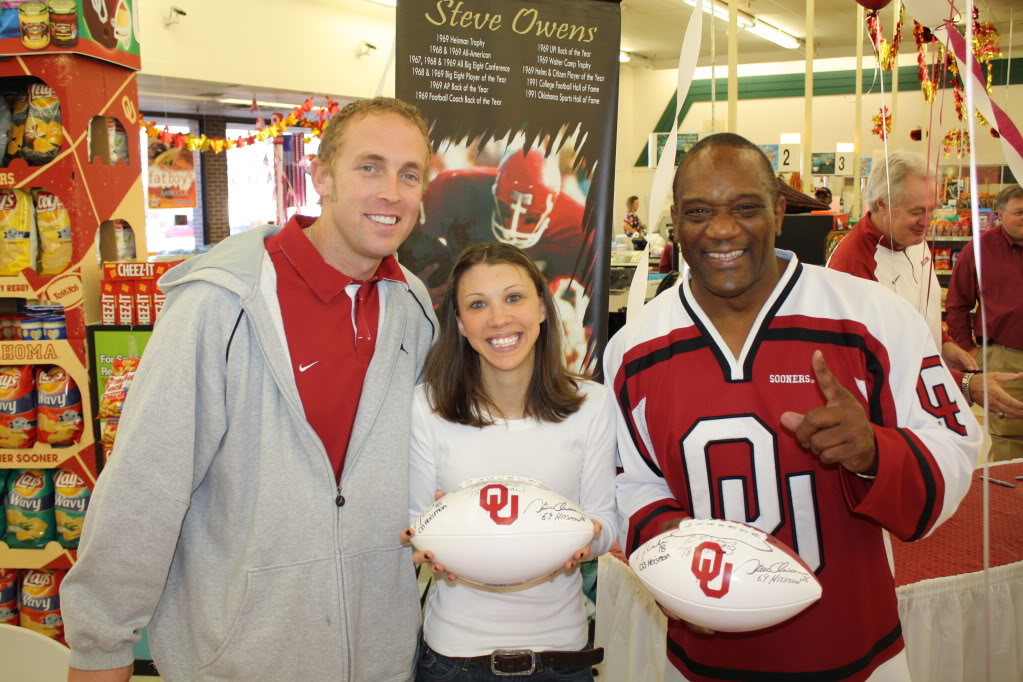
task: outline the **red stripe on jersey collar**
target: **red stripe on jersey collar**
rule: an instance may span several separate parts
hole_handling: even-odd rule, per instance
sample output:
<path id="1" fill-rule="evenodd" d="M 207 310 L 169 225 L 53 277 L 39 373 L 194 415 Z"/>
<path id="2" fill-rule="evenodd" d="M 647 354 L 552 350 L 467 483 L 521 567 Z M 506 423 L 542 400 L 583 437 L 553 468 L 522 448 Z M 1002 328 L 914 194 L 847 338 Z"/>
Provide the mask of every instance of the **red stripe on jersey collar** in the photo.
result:
<path id="1" fill-rule="evenodd" d="M 326 262 L 308 237 L 305 230 L 316 222 L 316 218 L 297 214 L 289 220 L 281 231 L 267 240 L 267 249 L 277 246 L 285 255 L 308 286 L 323 302 L 328 303 L 345 290 L 348 285 L 379 281 L 384 279 L 405 282 L 405 278 L 400 266 L 393 254 L 383 259 L 372 277 L 368 280 L 359 280 L 341 272 Z"/>
<path id="2" fill-rule="evenodd" d="M 862 228 L 871 239 L 880 243 L 883 247 L 896 252 L 903 251 L 905 247 L 894 245 L 892 241 L 888 235 L 882 233 L 873 223 L 871 214 L 869 211 L 862 216 L 856 224 L 856 227 L 864 226 Z"/>

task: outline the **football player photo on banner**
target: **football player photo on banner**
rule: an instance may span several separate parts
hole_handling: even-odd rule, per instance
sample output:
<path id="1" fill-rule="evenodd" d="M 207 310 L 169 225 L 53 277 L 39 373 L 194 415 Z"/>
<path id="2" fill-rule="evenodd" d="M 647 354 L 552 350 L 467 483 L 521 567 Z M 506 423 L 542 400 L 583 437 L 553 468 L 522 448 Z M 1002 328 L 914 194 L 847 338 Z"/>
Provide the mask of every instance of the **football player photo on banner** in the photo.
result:
<path id="1" fill-rule="evenodd" d="M 596 371 L 606 338 L 607 279 L 612 211 L 618 89 L 620 10 L 618 0 L 432 0 L 428 2 L 400 0 L 397 8 L 396 96 L 417 105 L 429 122 L 433 154 L 419 222 L 399 251 L 399 260 L 430 287 L 435 306 L 441 302 L 450 270 L 462 249 L 471 243 L 499 241 L 520 247 L 539 266 L 547 280 L 561 316 L 568 367 L 587 374 Z"/>

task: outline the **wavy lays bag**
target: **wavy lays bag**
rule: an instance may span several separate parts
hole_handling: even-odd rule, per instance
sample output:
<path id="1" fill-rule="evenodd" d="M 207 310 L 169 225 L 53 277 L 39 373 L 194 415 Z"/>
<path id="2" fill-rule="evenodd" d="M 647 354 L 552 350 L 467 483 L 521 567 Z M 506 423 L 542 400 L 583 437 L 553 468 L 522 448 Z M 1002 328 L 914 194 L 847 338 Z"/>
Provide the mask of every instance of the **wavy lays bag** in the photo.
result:
<path id="1" fill-rule="evenodd" d="M 83 408 L 81 394 L 75 382 L 61 366 L 40 366 L 35 369 L 35 382 L 37 398 L 37 441 L 56 446 L 70 446 L 79 439 L 83 430 Z"/>
<path id="2" fill-rule="evenodd" d="M 42 548 L 50 541 L 55 539 L 54 490 L 50 471 L 40 469 L 14 470 L 8 481 L 6 500 L 6 543 L 13 548 Z"/>
<path id="3" fill-rule="evenodd" d="M 83 479 L 75 472 L 67 469 L 59 469 L 55 472 L 54 481 L 55 494 L 54 505 L 54 510 L 58 542 L 65 548 L 77 549 L 91 494 L 91 490 Z"/>
<path id="4" fill-rule="evenodd" d="M 34 201 L 35 215 L 39 244 L 39 274 L 46 275 L 58 274 L 70 266 L 72 257 L 72 248 L 71 225 L 69 213 L 57 196 L 48 190 L 34 189 L 32 193 Z"/>
<path id="5" fill-rule="evenodd" d="M 29 102 L 26 120 L 21 156 L 32 166 L 44 165 L 55 158 L 60 150 L 63 140 L 60 102 L 51 88 L 43 83 L 34 83 L 28 86 L 28 96 Z"/>
<path id="6" fill-rule="evenodd" d="M 60 601 L 59 590 L 66 571 L 57 569 L 37 569 L 25 571 L 22 578 L 20 598 L 20 622 L 21 626 L 52 638 L 65 645 L 63 620 L 60 611 Z"/>
<path id="7" fill-rule="evenodd" d="M 0 366 L 0 447 L 9 448 L 30 448 L 35 443 L 37 435 L 36 422 L 37 417 L 36 398 L 32 365 Z"/>

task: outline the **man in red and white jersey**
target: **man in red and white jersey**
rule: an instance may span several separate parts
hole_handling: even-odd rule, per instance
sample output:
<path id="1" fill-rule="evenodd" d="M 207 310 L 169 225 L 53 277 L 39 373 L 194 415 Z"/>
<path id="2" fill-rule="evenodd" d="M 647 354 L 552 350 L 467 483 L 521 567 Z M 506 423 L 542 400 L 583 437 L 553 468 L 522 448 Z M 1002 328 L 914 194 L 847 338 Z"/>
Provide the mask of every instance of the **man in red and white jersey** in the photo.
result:
<path id="1" fill-rule="evenodd" d="M 747 633 L 700 633 L 678 620 L 668 621 L 668 678 L 698 681 L 738 679 L 884 681 L 909 679 L 891 567 L 885 553 L 884 529 L 907 541 L 924 537 L 953 513 L 967 489 L 980 438 L 979 427 L 942 362 L 928 328 L 908 304 L 882 288 L 844 274 L 800 263 L 793 253 L 774 249 L 785 207 L 766 156 L 746 139 L 728 133 L 706 137 L 687 154 L 676 174 L 672 218 L 687 266 L 678 285 L 655 298 L 611 340 L 604 358 L 605 375 L 617 398 L 619 451 L 623 470 L 618 479 L 618 504 L 627 522 L 626 553 L 687 517 L 728 519 L 753 524 L 797 550 L 824 586 L 822 599 L 797 616 L 770 629 Z"/>
<path id="2" fill-rule="evenodd" d="M 956 343 L 941 328 L 940 286 L 933 265 L 933 260 L 925 240 L 935 203 L 933 179 L 929 180 L 925 161 L 920 155 L 907 152 L 896 152 L 889 155 L 887 164 L 875 165 L 867 181 L 865 199 L 868 209 L 851 231 L 838 245 L 828 262 L 828 267 L 879 283 L 897 294 L 909 303 L 924 317 L 945 361 L 969 403 L 982 402 L 984 383 L 976 371 L 978 367 L 976 359 Z M 994 415 L 1008 416 L 1012 419 L 1023 418 L 1023 404 L 1008 394 L 999 384 L 1023 377 L 1010 373 L 998 372 L 989 374 L 989 411 Z"/>

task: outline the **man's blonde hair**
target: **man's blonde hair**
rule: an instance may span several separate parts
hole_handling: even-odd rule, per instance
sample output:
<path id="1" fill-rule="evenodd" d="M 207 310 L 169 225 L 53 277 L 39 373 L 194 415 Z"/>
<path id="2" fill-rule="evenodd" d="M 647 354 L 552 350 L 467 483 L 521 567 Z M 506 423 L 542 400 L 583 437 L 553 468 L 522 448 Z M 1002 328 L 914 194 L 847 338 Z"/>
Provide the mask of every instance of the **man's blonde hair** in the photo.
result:
<path id="1" fill-rule="evenodd" d="M 317 156 L 333 178 L 334 162 L 340 150 L 345 130 L 353 120 L 366 116 L 376 114 L 394 113 L 404 118 L 422 133 L 427 161 L 430 153 L 429 139 L 427 122 L 419 110 L 413 105 L 399 99 L 387 97 L 375 97 L 371 99 L 357 100 L 348 104 L 332 117 L 322 131 Z"/>

